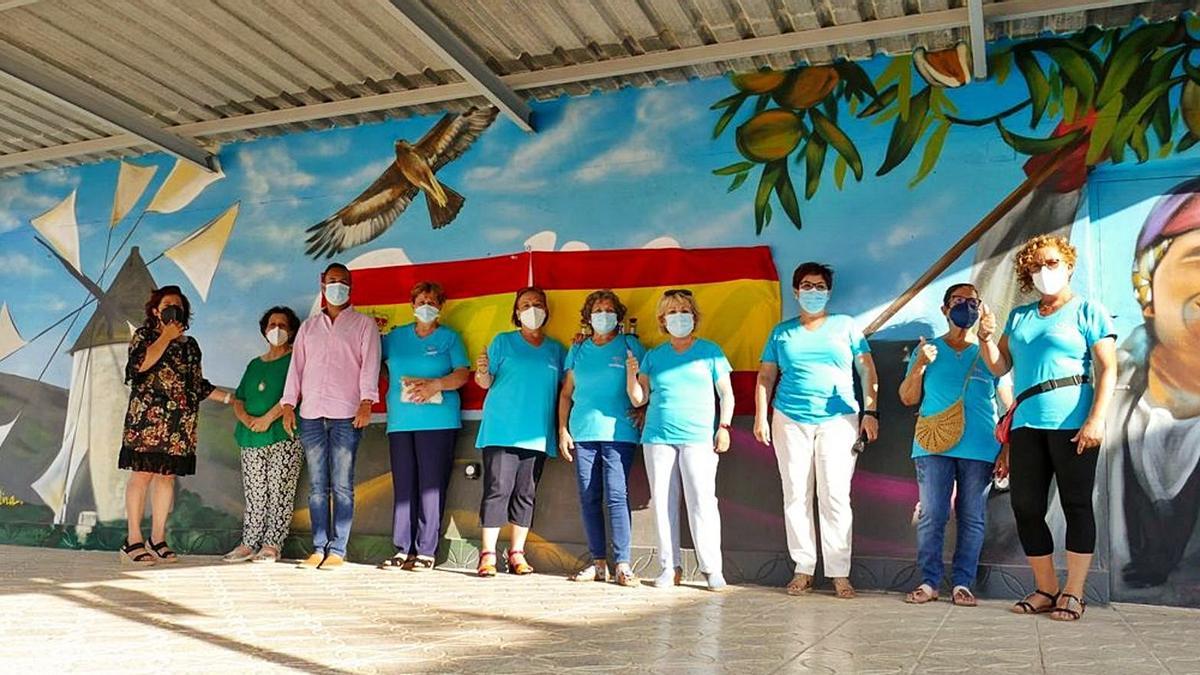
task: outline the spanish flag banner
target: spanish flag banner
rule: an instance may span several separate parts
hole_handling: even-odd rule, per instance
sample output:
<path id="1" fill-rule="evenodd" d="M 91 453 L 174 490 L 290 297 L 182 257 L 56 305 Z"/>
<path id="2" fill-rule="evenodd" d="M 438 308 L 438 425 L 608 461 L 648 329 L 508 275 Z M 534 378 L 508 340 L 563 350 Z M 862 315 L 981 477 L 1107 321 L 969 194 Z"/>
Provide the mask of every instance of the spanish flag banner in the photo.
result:
<path id="1" fill-rule="evenodd" d="M 626 319 L 636 318 L 640 340 L 648 349 L 668 340 L 656 317 L 656 305 L 665 290 L 685 287 L 693 292 L 700 311 L 697 334 L 720 345 L 734 368 L 733 381 L 739 414 L 752 414 L 755 378 L 763 345 L 782 312 L 777 271 L 767 246 L 684 250 L 678 248 L 569 251 L 535 251 L 471 260 L 355 269 L 351 298 L 357 310 L 376 318 L 383 333 L 413 320 L 409 291 L 416 282 L 433 281 L 442 285 L 448 297 L 439 321 L 462 335 L 471 363 L 497 333 L 514 329 L 511 319 L 515 291 L 530 284 L 547 291 L 549 308 L 547 334 L 568 346 L 586 322 L 580 311 L 587 294 L 599 288 L 612 288 L 629 310 Z M 463 411 L 481 410 L 484 393 L 470 380 L 463 391 Z"/>

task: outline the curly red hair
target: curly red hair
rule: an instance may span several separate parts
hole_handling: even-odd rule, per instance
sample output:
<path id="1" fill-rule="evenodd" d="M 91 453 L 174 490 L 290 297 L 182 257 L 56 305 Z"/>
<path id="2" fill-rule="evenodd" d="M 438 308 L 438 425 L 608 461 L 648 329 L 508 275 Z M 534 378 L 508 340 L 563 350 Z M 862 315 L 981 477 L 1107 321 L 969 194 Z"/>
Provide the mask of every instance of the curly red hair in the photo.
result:
<path id="1" fill-rule="evenodd" d="M 1014 268 L 1021 291 L 1026 293 L 1033 292 L 1034 286 L 1030 270 L 1037 262 L 1036 255 L 1037 251 L 1043 248 L 1053 248 L 1059 251 L 1063 261 L 1067 263 L 1070 268 L 1075 269 L 1077 258 L 1077 252 L 1066 237 L 1043 234 L 1034 237 L 1025 242 L 1014 257 Z"/>

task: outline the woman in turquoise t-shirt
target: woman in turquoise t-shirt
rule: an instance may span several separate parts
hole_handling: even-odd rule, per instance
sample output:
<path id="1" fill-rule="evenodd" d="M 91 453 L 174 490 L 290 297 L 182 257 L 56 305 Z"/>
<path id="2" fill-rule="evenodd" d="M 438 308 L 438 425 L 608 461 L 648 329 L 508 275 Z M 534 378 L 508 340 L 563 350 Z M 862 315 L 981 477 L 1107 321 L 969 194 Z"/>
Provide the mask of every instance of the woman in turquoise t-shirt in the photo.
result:
<path id="1" fill-rule="evenodd" d="M 587 295 L 580 314 L 591 336 L 571 347 L 567 354 L 558 411 L 559 427 L 558 433 L 559 453 L 566 459 L 575 463 L 583 521 L 592 561 L 569 578 L 574 581 L 606 581 L 608 577 L 605 506 L 608 510 L 608 524 L 611 529 L 616 582 L 625 587 L 638 583 L 631 567 L 631 521 L 627 495 L 627 483 L 640 432 L 629 417 L 630 403 L 627 392 L 627 362 L 629 358 L 640 359 L 645 351 L 636 336 L 618 332 L 628 310 L 612 290 L 599 290 Z"/>
<path id="2" fill-rule="evenodd" d="M 223 557 L 224 562 L 277 562 L 294 513 L 294 498 L 303 456 L 299 440 L 288 435 L 283 427 L 281 400 L 291 358 L 292 342 L 300 326 L 300 320 L 291 308 L 279 306 L 267 310 L 259 320 L 260 334 L 267 340 L 269 347 L 266 353 L 253 359 L 247 366 L 234 396 L 233 409 L 238 422 L 234 435 L 240 448 L 245 501 L 242 543 Z"/>
<path id="3" fill-rule="evenodd" d="M 931 451 L 914 436 L 912 450 L 920 496 L 917 527 L 917 554 L 922 583 L 905 597 L 908 603 L 919 604 L 937 600 L 944 571 L 943 553 L 945 528 L 953 505 L 957 528 L 951 583 L 953 604 L 974 607 L 977 603 L 971 589 L 974 584 L 986 528 L 987 500 L 1001 447 L 993 435 L 998 415 L 998 399 L 1003 412 L 1012 402 L 1011 383 L 992 376 L 983 360 L 973 329 L 984 309 L 975 286 L 963 282 L 947 288 L 941 309 L 950 324 L 948 332 L 930 342 L 922 339 L 910 358 L 908 372 L 898 391 L 904 405 L 920 405 L 919 416 L 931 417 L 961 404 L 961 437 L 949 448 L 931 445 Z"/>
<path id="4" fill-rule="evenodd" d="M 630 402 L 636 407 L 649 404 L 641 438 L 650 487 L 651 504 L 656 525 L 661 572 L 653 583 L 658 588 L 680 584 L 682 578 L 679 521 L 680 492 L 687 503 L 690 529 L 700 569 L 710 590 L 718 591 L 727 586 L 722 571 L 720 516 L 716 491 L 716 475 L 720 455 L 729 449 L 734 400 L 729 363 L 718 344 L 695 336 L 694 331 L 701 315 L 691 290 L 677 289 L 665 292 L 656 309 L 660 328 L 671 340 L 648 351 L 639 364 L 633 356 L 628 357 L 627 386 Z"/>
<path id="5" fill-rule="evenodd" d="M 824 574 L 832 579 L 837 597 L 847 599 L 856 597 L 850 580 L 852 532 L 851 483 L 857 459 L 855 443 L 861 436 L 872 442 L 878 435 L 877 376 L 869 345 L 849 316 L 828 314 L 826 307 L 833 284 L 833 269 L 817 262 L 805 262 L 793 272 L 792 286 L 800 307 L 800 316 L 776 325 L 764 347 L 756 387 L 755 436 L 762 444 L 774 444 L 782 486 L 787 544 L 796 569 L 786 591 L 793 596 L 812 591 L 818 547 L 811 508 L 815 495 L 818 508 Z M 864 400 L 860 419 L 853 378 L 856 369 L 861 380 Z M 768 398 L 777 381 L 772 420 L 768 420 Z"/>
<path id="6" fill-rule="evenodd" d="M 1051 612 L 1051 618 L 1068 621 L 1080 619 L 1085 608 L 1082 598 L 1097 536 L 1092 501 L 1099 447 L 1103 440 L 1105 418 L 1116 383 L 1115 331 L 1109 314 L 1100 304 L 1077 297 L 1068 284 L 1078 254 L 1064 237 L 1038 235 L 1024 244 L 1013 260 L 1021 291 L 1040 293 L 1039 301 L 1012 309 L 998 346 L 991 341 L 995 328 L 995 317 L 982 316 L 979 334 L 983 355 L 993 373 L 998 375 L 1013 370 L 1014 391 L 1019 392 L 1011 427 L 1009 456 L 1011 501 L 1019 535 L 1038 587 L 1013 607 L 1013 612 L 1031 614 Z M 1052 478 L 1066 519 L 1067 580 L 1061 591 L 1053 563 L 1053 539 L 1045 518 Z"/>
<path id="7" fill-rule="evenodd" d="M 476 361 L 475 383 L 487 391 L 476 444 L 483 452 L 483 493 L 480 510 L 482 543 L 477 571 L 479 576 L 490 577 L 496 575 L 496 547 L 500 529 L 507 522 L 512 523 L 512 536 L 507 558 L 509 572 L 523 576 L 534 571 L 525 558 L 524 546 L 533 518 L 537 485 L 547 456 L 553 456 L 556 449 L 556 406 L 560 386 L 564 348 L 560 343 L 545 335 L 543 328 L 549 317 L 546 293 L 538 287 L 526 287 L 516 292 L 511 317 L 518 330 L 498 334 Z"/>
<path id="8" fill-rule="evenodd" d="M 393 541 L 398 553 L 380 565 L 383 569 L 430 570 L 434 567 L 457 432 L 461 426 L 459 389 L 467 382 L 469 365 L 464 344 L 456 332 L 439 324 L 439 316 L 446 299 L 444 289 L 437 283 L 422 280 L 409 292 L 416 321 L 393 329 L 382 338 L 382 356 L 384 377 L 389 383 L 387 394 L 387 424 L 394 498 L 393 521 Z"/>

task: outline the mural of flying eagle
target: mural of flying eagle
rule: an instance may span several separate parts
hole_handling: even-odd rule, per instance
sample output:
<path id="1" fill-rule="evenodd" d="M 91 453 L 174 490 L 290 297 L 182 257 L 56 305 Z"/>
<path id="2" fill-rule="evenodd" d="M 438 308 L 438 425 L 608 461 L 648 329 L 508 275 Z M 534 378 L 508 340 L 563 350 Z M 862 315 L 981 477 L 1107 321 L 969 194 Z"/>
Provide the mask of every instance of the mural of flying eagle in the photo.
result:
<path id="1" fill-rule="evenodd" d="M 435 175 L 438 170 L 464 153 L 498 115 L 495 108 L 473 108 L 459 114 L 447 114 L 414 145 L 402 139 L 395 142 L 396 158 L 376 180 L 351 202 L 331 216 L 308 229 L 307 254 L 319 259 L 323 256 L 328 258 L 372 240 L 381 235 L 410 204 L 419 190 L 424 192 L 432 227 L 437 230 L 450 223 L 458 214 L 465 200 L 463 196 L 437 180 Z"/>

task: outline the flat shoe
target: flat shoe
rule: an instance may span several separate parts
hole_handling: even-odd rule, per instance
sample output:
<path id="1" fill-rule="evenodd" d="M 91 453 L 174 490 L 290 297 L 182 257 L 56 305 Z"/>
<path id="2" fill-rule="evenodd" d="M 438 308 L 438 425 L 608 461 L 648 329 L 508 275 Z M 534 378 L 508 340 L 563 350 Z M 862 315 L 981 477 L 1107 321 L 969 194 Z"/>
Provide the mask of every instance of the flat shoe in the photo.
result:
<path id="1" fill-rule="evenodd" d="M 277 552 L 261 551 L 249 560 L 253 563 L 275 563 L 279 561 L 279 556 Z"/>
<path id="2" fill-rule="evenodd" d="M 254 558 L 257 554 L 254 550 L 247 547 L 239 547 L 222 556 L 221 560 L 226 563 L 239 563 L 248 561 Z M 239 549 L 244 549 L 246 553 L 239 553 Z"/>

